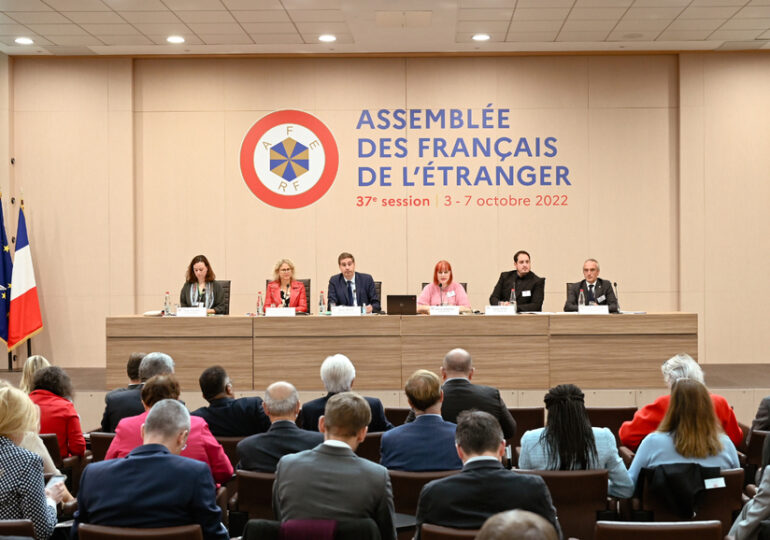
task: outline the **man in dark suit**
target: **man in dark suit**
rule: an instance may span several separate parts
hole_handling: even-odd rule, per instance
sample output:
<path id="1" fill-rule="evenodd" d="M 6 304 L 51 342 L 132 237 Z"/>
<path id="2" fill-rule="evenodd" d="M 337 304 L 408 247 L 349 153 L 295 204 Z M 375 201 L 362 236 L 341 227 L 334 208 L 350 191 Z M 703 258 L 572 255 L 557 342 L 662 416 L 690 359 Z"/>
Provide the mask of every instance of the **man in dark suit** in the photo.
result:
<path id="1" fill-rule="evenodd" d="M 282 521 L 294 519 L 330 519 L 343 520 L 363 518 L 371 518 L 376 522 L 383 540 L 395 540 L 396 534 L 394 523 L 395 517 L 392 489 L 388 472 L 384 467 L 356 455 L 354 451 L 365 438 L 371 417 L 370 409 L 363 397 L 351 392 L 344 392 L 333 396 L 327 402 L 324 415 L 319 422 L 325 441 L 313 449 L 284 456 L 278 463 L 273 490 L 273 507 L 276 517 Z"/>
<path id="2" fill-rule="evenodd" d="M 147 353 L 132 353 L 127 366 L 127 371 L 131 383 L 126 389 L 118 389 L 105 395 L 106 404 L 101 424 L 101 432 L 114 432 L 121 419 L 144 413 L 144 407 L 141 401 L 141 391 L 145 381 L 153 376 L 174 373 L 174 363 L 170 356 L 159 352 Z M 136 365 L 136 373 L 132 365 Z"/>
<path id="3" fill-rule="evenodd" d="M 575 284 L 571 284 L 568 288 L 566 301 L 564 307 L 564 311 L 569 312 L 573 312 L 578 311 L 579 291 L 584 291 L 585 304 L 589 305 L 607 305 L 610 312 L 614 313 L 618 313 L 618 302 L 611 282 L 598 277 L 600 270 L 598 261 L 594 259 L 587 259 L 584 263 L 583 268 L 584 280 Z"/>
<path id="4" fill-rule="evenodd" d="M 301 414 L 301 424 L 303 429 L 313 431 L 319 431 L 318 423 L 319 419 L 323 414 L 326 404 L 330 397 L 337 393 L 351 391 L 355 376 L 355 368 L 349 359 L 341 354 L 336 354 L 325 359 L 321 367 L 321 377 L 328 394 L 304 404 Z M 368 402 L 371 410 L 371 422 L 368 427 L 370 432 L 381 432 L 394 428 L 385 416 L 383 405 L 379 399 L 371 397 L 363 398 Z"/>
<path id="5" fill-rule="evenodd" d="M 541 311 L 544 298 L 544 288 L 545 278 L 540 278 L 531 271 L 529 252 L 521 250 L 514 254 L 515 269 L 508 272 L 502 272 L 489 299 L 491 305 L 509 305 L 511 291 L 515 289 L 515 295 L 518 312 Z"/>
<path id="6" fill-rule="evenodd" d="M 381 442 L 381 456 L 380 463 L 388 469 L 416 472 L 461 469 L 462 465 L 455 448 L 455 424 L 442 419 L 441 414 L 443 395 L 440 378 L 435 374 L 426 370 L 418 370 L 406 381 L 405 390 L 409 405 L 415 411 L 416 419 L 412 422 L 403 424 L 383 434 Z"/>
<path id="7" fill-rule="evenodd" d="M 372 276 L 368 274 L 355 272 L 355 260 L 352 254 L 343 251 L 338 257 L 338 262 L 341 273 L 330 278 L 328 286 L 328 299 L 329 305 L 334 304 L 342 306 L 359 306 L 366 305 L 367 313 L 377 312 L 381 310 L 379 294 L 377 294 Z"/>
<path id="8" fill-rule="evenodd" d="M 228 540 L 229 536 L 221 521 L 221 511 L 215 503 L 215 488 L 208 464 L 178 455 L 186 444 L 190 428 L 190 416 L 184 406 L 176 400 L 166 399 L 155 404 L 147 416 L 142 431 L 144 444 L 133 450 L 126 458 L 96 462 L 85 468 L 82 474 L 78 496 L 78 509 L 73 517 L 72 538 L 76 540 L 79 523 L 86 523 L 121 527 L 152 528 L 200 524 L 205 540 Z"/>
<path id="9" fill-rule="evenodd" d="M 419 540 L 421 524 L 426 523 L 462 529 L 479 529 L 488 517 L 506 510 L 521 509 L 541 515 L 553 525 L 561 538 L 561 531 L 549 491 L 543 479 L 535 475 L 527 475 L 505 469 L 500 461 L 504 453 L 505 445 L 499 424 L 493 416 L 481 411 L 466 411 L 461 414 L 456 429 L 457 451 L 464 465 L 460 474 L 433 481 L 425 485 L 420 494 L 417 511 L 417 533 L 415 538 Z"/>
<path id="10" fill-rule="evenodd" d="M 232 384 L 224 368 L 220 366 L 212 366 L 203 371 L 199 379 L 199 383 L 203 396 L 209 403 L 209 407 L 202 407 L 190 413 L 205 419 L 213 436 L 241 437 L 266 432 L 270 426 L 270 422 L 263 409 L 262 398 L 255 396 L 236 399 Z"/>
<path id="11" fill-rule="evenodd" d="M 313 448 L 324 441 L 321 433 L 308 431 L 301 429 L 295 424 L 301 405 L 298 392 L 294 386 L 288 382 L 278 381 L 267 387 L 263 407 L 271 423 L 267 432 L 250 436 L 238 443 L 237 450 L 240 460 L 238 468 L 253 471 L 274 473 L 279 460 L 285 455 L 294 453 Z"/>

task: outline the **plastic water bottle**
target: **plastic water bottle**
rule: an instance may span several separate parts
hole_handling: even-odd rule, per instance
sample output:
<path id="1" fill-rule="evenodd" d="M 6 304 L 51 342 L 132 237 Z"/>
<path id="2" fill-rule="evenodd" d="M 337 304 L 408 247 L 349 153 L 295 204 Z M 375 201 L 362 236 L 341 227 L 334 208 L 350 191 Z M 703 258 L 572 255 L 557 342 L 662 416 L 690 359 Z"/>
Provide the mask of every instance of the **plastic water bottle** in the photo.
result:
<path id="1" fill-rule="evenodd" d="M 170 292 L 166 290 L 164 300 L 164 315 L 169 315 L 171 312 L 171 307 Z"/>
<path id="2" fill-rule="evenodd" d="M 262 292 L 260 291 L 259 290 L 258 294 L 256 306 L 256 310 L 255 314 L 256 316 L 260 316 L 264 314 L 263 309 L 263 301 Z"/>
<path id="3" fill-rule="evenodd" d="M 581 288 L 579 292 L 578 303 L 578 305 L 583 306 L 587 305 L 586 304 L 586 299 L 585 294 L 583 289 Z"/>
<path id="4" fill-rule="evenodd" d="M 516 297 L 515 288 L 512 288 L 511 291 L 510 296 L 509 305 L 513 306 L 515 312 L 516 310 L 517 312 L 517 304 Z"/>
<path id="5" fill-rule="evenodd" d="M 326 303 L 323 291 L 320 291 L 319 308 L 318 315 L 323 315 L 326 311 Z"/>

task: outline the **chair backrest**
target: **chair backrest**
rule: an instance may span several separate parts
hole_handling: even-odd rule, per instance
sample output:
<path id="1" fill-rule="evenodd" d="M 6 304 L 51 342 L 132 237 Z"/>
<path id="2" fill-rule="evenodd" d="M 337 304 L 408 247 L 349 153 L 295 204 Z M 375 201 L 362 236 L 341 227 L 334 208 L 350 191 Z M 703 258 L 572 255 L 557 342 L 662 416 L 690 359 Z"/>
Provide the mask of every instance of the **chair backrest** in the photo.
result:
<path id="1" fill-rule="evenodd" d="M 232 465 L 234 469 L 239 461 L 239 459 L 236 448 L 238 443 L 246 437 L 222 436 L 215 436 L 216 440 L 219 442 Z"/>
<path id="2" fill-rule="evenodd" d="M 520 445 L 521 436 L 527 431 L 534 429 L 545 427 L 545 411 L 544 407 L 522 407 L 518 408 L 510 408 L 508 409 L 517 424 L 516 435 L 507 442 L 514 448 Z"/>
<path id="3" fill-rule="evenodd" d="M 610 429 L 615 437 L 617 446 L 620 446 L 619 429 L 623 422 L 633 419 L 634 414 L 638 409 L 634 406 L 626 407 L 585 407 L 591 426 L 596 427 L 605 427 Z"/>
<path id="4" fill-rule="evenodd" d="M 720 475 L 725 478 L 725 488 L 708 489 L 703 492 L 699 507 L 691 520 L 719 520 L 722 524 L 723 535 L 727 535 L 737 512 L 741 510 L 743 503 L 742 497 L 744 474 L 744 469 L 730 469 L 720 471 Z M 641 505 L 643 510 L 652 512 L 654 521 L 683 521 L 679 515 L 662 500 L 656 497 L 649 488 L 649 481 L 644 481 Z M 642 473 L 646 478 L 652 474 L 652 469 L 643 469 Z"/>
<path id="5" fill-rule="evenodd" d="M 420 472 L 409 472 L 405 471 L 389 470 L 393 494 L 395 510 L 398 513 L 412 515 L 416 515 L 417 505 L 421 491 L 424 485 L 434 480 L 454 475 L 461 471 L 458 470 Z"/>
<path id="6" fill-rule="evenodd" d="M 749 441 L 746 456 L 747 463 L 753 465 L 758 466 L 762 465 L 763 459 L 763 448 L 765 440 L 770 433 L 770 431 L 760 430 L 753 430 Z"/>
<path id="7" fill-rule="evenodd" d="M 265 519 L 275 519 L 274 513 L 272 507 L 272 490 L 275 477 L 275 473 L 267 473 L 239 470 L 237 472 L 238 500 L 238 511 L 248 513 L 250 519 L 258 518 Z"/>
<path id="8" fill-rule="evenodd" d="M 468 286 L 467 282 L 460 282 L 461 287 L 462 286 L 466 293 L 466 295 L 468 290 Z M 423 290 L 428 284 L 428 282 L 423 282 L 422 285 L 421 290 Z"/>
<path id="9" fill-rule="evenodd" d="M 653 538 L 657 540 L 719 540 L 723 539 L 721 522 L 714 520 L 707 521 L 679 522 L 637 522 L 597 521 L 594 540 L 647 540 Z"/>
<path id="10" fill-rule="evenodd" d="M 34 538 L 34 527 L 32 521 L 28 519 L 19 519 L 17 520 L 0 520 L 0 535 L 7 536 L 29 537 Z"/>
<path id="11" fill-rule="evenodd" d="M 335 540 L 377 540 L 381 538 L 379 529 L 375 521 L 370 518 L 361 518 L 359 519 L 338 520 L 336 525 Z M 253 519 L 248 521 L 243 532 L 242 540 L 279 540 L 281 536 L 282 523 L 278 521 L 262 519 Z M 285 525 L 300 524 L 307 521 L 306 527 L 312 530 L 317 520 L 286 520 Z"/>
<path id="12" fill-rule="evenodd" d="M 104 526 L 84 523 L 79 525 L 78 530 L 78 536 L 80 540 L 111 540 L 130 539 L 153 540 L 203 540 L 200 524 L 172 527 L 144 529 Z"/>
<path id="13" fill-rule="evenodd" d="M 359 444 L 356 450 L 356 454 L 361 457 L 367 459 L 376 463 L 380 462 L 381 453 L 380 455 L 381 440 L 383 432 L 372 432 L 367 434 L 363 442 Z"/>
<path id="14" fill-rule="evenodd" d="M 521 470 L 521 473 L 532 474 L 540 476 L 544 479 L 552 498 L 558 517 L 565 538 L 574 537 L 584 540 L 592 540 L 597 519 L 597 512 L 607 510 L 608 470 L 603 469 L 596 470 L 556 471 L 539 470 L 535 471 Z"/>
<path id="15" fill-rule="evenodd" d="M 382 295 L 382 282 L 380 281 L 374 281 L 374 285 L 376 293 L 381 305 L 383 300 Z"/>
<path id="16" fill-rule="evenodd" d="M 63 467 L 63 460 L 61 454 L 57 436 L 55 433 L 42 433 L 40 437 L 49 453 L 55 466 L 60 469 Z"/>
<path id="17" fill-rule="evenodd" d="M 216 280 L 222 287 L 224 295 L 225 305 L 224 315 L 229 315 L 230 302 L 231 292 L 231 280 Z"/>
<path id="18" fill-rule="evenodd" d="M 578 289 L 580 285 L 581 282 L 566 282 L 566 292 L 567 298 L 569 298 L 573 289 Z"/>
<path id="19" fill-rule="evenodd" d="M 408 415 L 411 409 L 408 407 L 385 407 L 384 410 L 386 418 L 395 426 L 403 425 L 406 421 Z"/>
<path id="20" fill-rule="evenodd" d="M 311 311 L 311 306 L 315 305 L 311 295 L 311 279 L 307 278 L 308 279 L 295 279 L 295 281 L 302 282 L 305 288 L 307 305 L 308 307 L 308 313 L 312 312 Z M 267 285 L 274 280 L 270 279 L 266 279 L 265 289 L 267 289 Z"/>
<path id="21" fill-rule="evenodd" d="M 93 457 L 93 461 L 103 461 L 111 443 L 115 436 L 115 433 L 101 432 L 91 432 L 89 435 L 91 450 Z"/>
<path id="22" fill-rule="evenodd" d="M 475 538 L 479 531 L 478 529 L 469 530 L 452 528 L 424 523 L 421 527 L 421 531 L 420 536 L 421 540 L 441 540 L 464 539 L 471 540 Z"/>

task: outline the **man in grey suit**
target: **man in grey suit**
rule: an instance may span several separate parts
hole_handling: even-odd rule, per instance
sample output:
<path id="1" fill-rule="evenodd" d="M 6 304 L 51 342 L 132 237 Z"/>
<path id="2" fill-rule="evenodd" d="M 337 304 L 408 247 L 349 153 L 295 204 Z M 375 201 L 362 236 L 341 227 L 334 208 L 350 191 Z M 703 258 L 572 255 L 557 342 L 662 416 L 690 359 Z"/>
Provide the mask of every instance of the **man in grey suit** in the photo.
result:
<path id="1" fill-rule="evenodd" d="M 564 308 L 565 312 L 573 312 L 578 311 L 579 290 L 584 290 L 585 301 L 587 305 L 607 305 L 610 313 L 617 313 L 619 309 L 617 299 L 611 282 L 598 277 L 600 270 L 598 261 L 595 259 L 587 259 L 584 263 L 583 268 L 584 280 L 577 283 L 572 283 L 568 285 L 567 297 Z"/>
<path id="2" fill-rule="evenodd" d="M 354 451 L 365 438 L 371 417 L 369 405 L 363 397 L 353 392 L 343 392 L 333 396 L 327 401 L 324 414 L 319 421 L 319 427 L 325 438 L 324 442 L 313 449 L 285 456 L 279 461 L 273 488 L 273 507 L 276 517 L 282 521 L 293 519 L 332 519 L 341 520 L 371 518 L 376 522 L 383 540 L 395 540 L 396 534 L 394 523 L 395 516 L 392 489 L 388 472 L 384 467 L 357 456 Z"/>

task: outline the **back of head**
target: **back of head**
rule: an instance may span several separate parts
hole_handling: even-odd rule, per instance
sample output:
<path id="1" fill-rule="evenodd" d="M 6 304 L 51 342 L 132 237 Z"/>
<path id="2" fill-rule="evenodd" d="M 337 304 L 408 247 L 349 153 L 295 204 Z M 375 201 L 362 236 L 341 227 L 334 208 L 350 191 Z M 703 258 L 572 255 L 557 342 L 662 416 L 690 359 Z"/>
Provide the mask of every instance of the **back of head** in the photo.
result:
<path id="1" fill-rule="evenodd" d="M 322 364 L 320 371 L 321 378 L 327 391 L 333 393 L 346 392 L 350 391 L 355 375 L 355 369 L 351 361 L 345 356 L 341 354 L 336 354 L 326 358 Z"/>
<path id="2" fill-rule="evenodd" d="M 127 375 L 130 380 L 135 381 L 140 379 L 139 374 L 139 368 L 143 359 L 146 355 L 146 353 L 140 352 L 131 353 L 126 367 Z"/>
<path id="3" fill-rule="evenodd" d="M 40 355 L 34 355 L 29 357 L 28 357 L 23 366 L 22 375 L 19 387 L 22 391 L 28 393 L 32 391 L 33 378 L 36 372 L 51 365 L 46 358 Z"/>
<path id="4" fill-rule="evenodd" d="M 711 455 L 717 455 L 722 449 L 722 445 L 719 439 L 720 428 L 711 398 L 705 385 L 696 380 L 683 378 L 676 381 L 672 387 L 670 404 L 663 419 L 658 427 L 658 431 L 672 434 L 677 452 L 685 457 L 691 457 L 704 458 Z"/>
<path id="5" fill-rule="evenodd" d="M 457 348 L 448 352 L 445 356 L 443 362 L 443 367 L 446 373 L 466 376 L 471 373 L 472 365 L 471 355 L 465 349 Z"/>
<path id="6" fill-rule="evenodd" d="M 180 394 L 180 386 L 178 381 L 173 373 L 168 375 L 157 375 L 149 379 L 142 388 L 141 393 L 142 402 L 148 407 L 152 407 L 160 401 L 168 399 L 177 400 Z"/>
<path id="7" fill-rule="evenodd" d="M 51 366 L 40 370 L 36 372 L 33 379 L 32 390 L 45 390 L 64 398 L 71 400 L 74 395 L 74 390 L 70 379 L 66 372 L 61 368 L 56 366 Z"/>
<path id="8" fill-rule="evenodd" d="M 594 437 L 586 412 L 584 402 L 584 394 L 576 385 L 566 384 L 551 388 L 545 396 L 544 401 L 548 412 L 546 428 L 543 432 L 541 437 L 548 448 L 548 468 L 554 470 L 583 470 L 591 467 L 592 461 L 596 462 L 597 454 Z"/>
<path id="9" fill-rule="evenodd" d="M 212 366 L 203 371 L 199 378 L 199 384 L 204 398 L 209 401 L 226 391 L 226 386 L 229 382 L 227 374 L 224 368 L 220 366 Z"/>
<path id="10" fill-rule="evenodd" d="M 476 410 L 462 411 L 458 417 L 455 435 L 455 442 L 467 456 L 479 455 L 489 452 L 497 452 L 503 439 L 503 433 L 499 423 L 495 417 L 488 413 Z"/>
<path id="11" fill-rule="evenodd" d="M 441 383 L 439 377 L 435 374 L 427 370 L 418 370 L 410 376 L 405 385 L 405 392 L 412 405 L 419 411 L 424 411 L 438 402 L 441 396 Z"/>
<path id="12" fill-rule="evenodd" d="M 156 375 L 167 374 L 174 373 L 174 363 L 172 358 L 167 354 L 160 352 L 152 352 L 146 355 L 145 355 L 140 364 L 139 371 L 140 380 L 145 381 Z"/>
<path id="13" fill-rule="evenodd" d="M 39 416 L 39 410 L 26 393 L 7 384 L 0 386 L 0 436 L 15 440 L 23 436 L 24 433 L 38 430 Z"/>
<path id="14" fill-rule="evenodd" d="M 695 380 L 704 384 L 704 378 L 702 369 L 693 359 L 690 355 L 684 353 L 680 353 L 665 361 L 661 367 L 664 381 L 670 389 L 676 381 L 683 378 Z"/>
<path id="15" fill-rule="evenodd" d="M 325 429 L 330 434 L 341 437 L 353 437 L 363 428 L 368 426 L 371 421 L 371 410 L 367 401 L 357 393 L 351 392 L 342 392 L 331 397 L 326 403 L 324 415 Z"/>
<path id="16" fill-rule="evenodd" d="M 181 431 L 190 429 L 190 415 L 186 408 L 179 402 L 174 399 L 165 399 L 158 402 L 154 405 L 145 419 L 144 428 L 145 438 L 149 435 L 159 435 L 165 438 L 176 437 Z"/>
<path id="17" fill-rule="evenodd" d="M 558 536 L 554 526 L 540 515 L 524 510 L 517 509 L 503 512 L 494 515 L 487 519 L 475 540 L 507 540 L 511 539 L 522 540 L 558 540 Z"/>
<path id="18" fill-rule="evenodd" d="M 265 403 L 269 415 L 276 417 L 284 417 L 293 415 L 296 410 L 299 403 L 299 394 L 295 387 L 290 383 L 283 381 L 279 381 L 272 384 L 266 389 L 265 396 Z"/>

